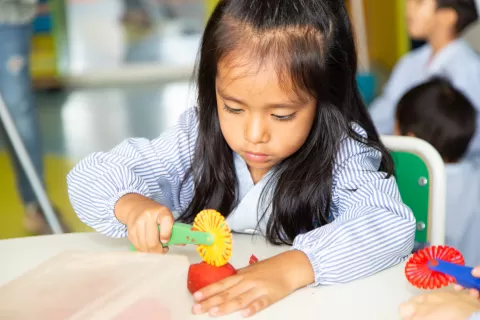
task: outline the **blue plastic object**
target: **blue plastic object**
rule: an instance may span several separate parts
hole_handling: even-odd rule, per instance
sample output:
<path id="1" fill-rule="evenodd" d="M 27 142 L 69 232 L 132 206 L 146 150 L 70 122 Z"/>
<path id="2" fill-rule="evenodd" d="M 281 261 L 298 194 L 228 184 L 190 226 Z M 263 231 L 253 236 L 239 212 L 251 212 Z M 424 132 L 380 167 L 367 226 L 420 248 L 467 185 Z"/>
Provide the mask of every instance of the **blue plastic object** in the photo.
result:
<path id="1" fill-rule="evenodd" d="M 361 95 L 365 103 L 365 104 L 369 105 L 373 100 L 375 96 L 375 92 L 376 80 L 374 75 L 370 73 L 358 73 L 356 76 L 356 81 Z"/>
<path id="2" fill-rule="evenodd" d="M 467 266 L 463 266 L 447 262 L 437 259 L 433 259 L 427 264 L 430 270 L 438 272 L 454 277 L 456 281 L 456 283 L 464 287 L 464 288 L 480 290 L 480 279 L 473 276 L 472 273 L 473 268 Z"/>
<path id="3" fill-rule="evenodd" d="M 52 19 L 50 15 L 39 15 L 34 19 L 33 24 L 33 29 L 35 34 L 41 34 L 50 33 L 52 30 Z"/>

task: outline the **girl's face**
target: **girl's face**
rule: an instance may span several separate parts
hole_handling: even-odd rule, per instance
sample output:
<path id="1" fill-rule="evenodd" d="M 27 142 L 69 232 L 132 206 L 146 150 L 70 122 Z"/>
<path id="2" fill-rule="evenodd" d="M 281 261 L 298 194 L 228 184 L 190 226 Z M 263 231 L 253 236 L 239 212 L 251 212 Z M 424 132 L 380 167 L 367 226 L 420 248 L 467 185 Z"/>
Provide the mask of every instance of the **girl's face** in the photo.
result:
<path id="1" fill-rule="evenodd" d="M 306 140 L 310 132 L 316 114 L 316 100 L 306 94 L 302 97 L 297 96 L 289 83 L 280 82 L 274 65 L 268 64 L 257 67 L 231 56 L 219 62 L 216 83 L 216 89 L 217 105 L 221 129 L 224 137 L 230 148 L 241 156 L 246 162 L 254 182 L 258 182 L 272 167 L 299 150 Z"/>

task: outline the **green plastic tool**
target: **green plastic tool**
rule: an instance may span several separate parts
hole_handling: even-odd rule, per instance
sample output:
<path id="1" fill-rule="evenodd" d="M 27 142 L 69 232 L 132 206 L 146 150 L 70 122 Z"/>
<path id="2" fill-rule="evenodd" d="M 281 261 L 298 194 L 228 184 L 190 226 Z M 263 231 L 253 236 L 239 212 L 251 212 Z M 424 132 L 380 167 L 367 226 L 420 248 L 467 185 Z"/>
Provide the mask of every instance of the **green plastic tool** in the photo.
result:
<path id="1" fill-rule="evenodd" d="M 209 232 L 195 231 L 191 230 L 193 226 L 188 224 L 182 223 L 174 223 L 172 229 L 171 237 L 168 243 L 163 245 L 165 247 L 175 245 L 183 245 L 187 244 L 202 245 L 211 246 L 214 242 L 214 238 Z M 131 244 L 131 250 L 136 251 L 135 247 Z M 160 225 L 159 228 L 160 231 Z"/>

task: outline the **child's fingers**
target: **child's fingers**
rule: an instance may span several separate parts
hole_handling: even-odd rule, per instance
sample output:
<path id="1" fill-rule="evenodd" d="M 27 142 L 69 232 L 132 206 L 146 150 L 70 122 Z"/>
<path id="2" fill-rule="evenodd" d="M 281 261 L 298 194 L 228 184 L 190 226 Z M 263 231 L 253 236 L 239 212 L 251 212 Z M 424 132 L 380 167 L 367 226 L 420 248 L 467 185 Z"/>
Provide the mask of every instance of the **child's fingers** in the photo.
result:
<path id="1" fill-rule="evenodd" d="M 160 241 L 164 244 L 168 243 L 170 239 L 174 221 L 173 217 L 170 212 L 166 212 L 162 214 L 162 216 L 157 221 L 160 226 Z"/>
<path id="2" fill-rule="evenodd" d="M 421 304 L 427 302 L 429 296 L 427 295 L 419 295 L 410 299 L 409 303 L 412 304 Z"/>
<path id="3" fill-rule="evenodd" d="M 130 242 L 137 252 L 138 251 L 139 251 L 138 241 L 136 233 L 134 232 L 130 229 L 128 229 L 128 232 L 127 237 Z"/>
<path id="4" fill-rule="evenodd" d="M 472 274 L 474 276 L 478 278 L 480 278 L 480 266 L 477 266 L 477 267 L 473 269 Z"/>
<path id="5" fill-rule="evenodd" d="M 469 289 L 471 290 L 468 290 L 469 295 L 473 297 L 478 299 L 480 295 L 478 291 L 474 289 Z"/>
<path id="6" fill-rule="evenodd" d="M 160 242 L 158 227 L 158 225 L 153 221 L 146 220 L 144 228 L 145 228 L 145 241 L 148 252 L 163 253 L 164 253 L 164 249 Z"/>
<path id="7" fill-rule="evenodd" d="M 147 243 L 146 245 L 145 236 L 145 227 L 143 223 L 141 223 L 135 226 L 134 234 L 135 240 L 135 241 L 134 245 L 138 251 L 143 252 L 148 252 Z"/>
<path id="8" fill-rule="evenodd" d="M 464 289 L 461 285 L 455 284 L 453 287 L 456 292 L 459 292 L 464 290 Z"/>
<path id="9" fill-rule="evenodd" d="M 416 306 L 414 303 L 404 303 L 400 305 L 399 310 L 400 317 L 403 319 L 411 319 L 414 315 L 415 314 Z"/>

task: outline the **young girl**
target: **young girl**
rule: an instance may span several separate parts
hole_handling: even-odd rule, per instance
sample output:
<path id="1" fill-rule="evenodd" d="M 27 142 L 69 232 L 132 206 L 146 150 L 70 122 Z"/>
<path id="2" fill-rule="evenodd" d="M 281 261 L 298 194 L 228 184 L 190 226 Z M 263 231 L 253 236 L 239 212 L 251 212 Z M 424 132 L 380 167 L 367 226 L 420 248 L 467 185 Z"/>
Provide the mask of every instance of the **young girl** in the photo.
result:
<path id="1" fill-rule="evenodd" d="M 402 262 L 412 250 L 415 230 L 415 220 L 411 211 L 402 202 L 393 175 L 392 159 L 379 139 L 356 87 L 356 55 L 349 18 L 343 1 L 332 0 L 221 0 L 206 27 L 201 47 L 198 70 L 198 107 L 186 111 L 174 128 L 154 140 L 128 139 L 109 152 L 92 154 L 76 166 L 68 177 L 69 192 L 72 204 L 80 219 L 101 233 L 114 237 L 128 237 L 138 250 L 149 252 L 163 252 L 160 242 L 168 241 L 173 220 L 192 222 L 198 212 L 206 208 L 216 209 L 224 215 L 233 231 L 242 232 L 255 229 L 273 243 L 294 244 L 291 250 L 241 270 L 238 274 L 195 293 L 196 304 L 192 312 L 220 315 L 239 310 L 246 316 L 250 316 L 304 286 L 342 283 L 368 276 Z"/>

